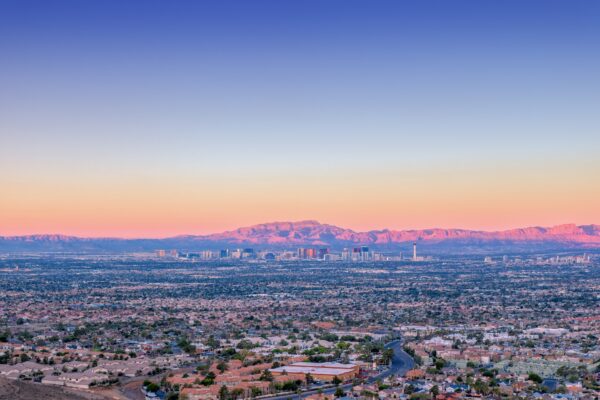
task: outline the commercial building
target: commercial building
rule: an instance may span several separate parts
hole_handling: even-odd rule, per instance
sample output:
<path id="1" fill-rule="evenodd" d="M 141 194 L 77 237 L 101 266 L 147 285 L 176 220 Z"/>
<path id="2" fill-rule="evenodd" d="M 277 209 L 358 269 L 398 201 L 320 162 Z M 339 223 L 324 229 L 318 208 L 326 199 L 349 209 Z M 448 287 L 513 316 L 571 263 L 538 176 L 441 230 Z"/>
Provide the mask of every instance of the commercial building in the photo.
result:
<path id="1" fill-rule="evenodd" d="M 331 362 L 322 363 L 298 362 L 286 366 L 270 369 L 271 373 L 275 376 L 285 375 L 290 377 L 290 379 L 300 379 L 304 380 L 309 373 L 315 380 L 324 381 L 332 381 L 336 377 L 342 381 L 345 381 L 357 377 L 359 373 L 359 366 L 354 364 L 346 364 Z"/>

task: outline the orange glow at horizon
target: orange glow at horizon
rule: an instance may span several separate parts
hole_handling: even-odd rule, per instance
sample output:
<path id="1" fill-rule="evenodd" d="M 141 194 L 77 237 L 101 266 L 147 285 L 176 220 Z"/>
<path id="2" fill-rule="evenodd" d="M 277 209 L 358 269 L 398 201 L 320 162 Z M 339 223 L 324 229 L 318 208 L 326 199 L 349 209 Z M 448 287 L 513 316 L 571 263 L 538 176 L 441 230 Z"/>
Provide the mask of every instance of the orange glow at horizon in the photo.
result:
<path id="1" fill-rule="evenodd" d="M 0 199 L 0 235 L 46 234 L 51 233 L 93 237 L 165 237 L 186 234 L 208 234 L 264 222 L 314 219 L 321 222 L 361 231 L 375 229 L 463 228 L 468 229 L 497 230 L 528 226 L 547 226 L 565 223 L 587 224 L 600 222 L 600 187 L 589 184 L 592 175 L 565 170 L 549 173 L 545 170 L 514 171 L 489 168 L 470 173 L 454 168 L 442 172 L 438 170 L 422 171 L 418 174 L 393 172 L 376 175 L 367 173 L 343 174 L 332 172 L 320 182 L 309 176 L 264 176 L 250 180 L 196 178 L 191 185 L 186 180 L 116 177 L 90 180 L 60 179 L 49 182 L 2 179 L 3 195 Z M 559 189 L 552 181 L 561 182 Z"/>

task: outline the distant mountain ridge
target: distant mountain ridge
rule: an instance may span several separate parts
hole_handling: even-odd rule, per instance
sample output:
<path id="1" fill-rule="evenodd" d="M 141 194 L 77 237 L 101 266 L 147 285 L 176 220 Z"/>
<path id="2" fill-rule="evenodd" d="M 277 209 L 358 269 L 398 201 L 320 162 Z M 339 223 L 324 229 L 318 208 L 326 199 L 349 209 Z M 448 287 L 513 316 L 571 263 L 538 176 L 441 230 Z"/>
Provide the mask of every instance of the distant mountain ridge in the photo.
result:
<path id="1" fill-rule="evenodd" d="M 441 252 L 512 250 L 518 251 L 544 249 L 600 248 L 600 225 L 583 225 L 567 224 L 550 227 L 531 227 L 499 231 L 486 231 L 459 229 L 392 230 L 386 229 L 361 232 L 311 220 L 306 221 L 265 223 L 209 235 L 188 235 L 159 239 L 86 238 L 53 234 L 49 235 L 0 236 L 0 252 L 119 252 L 150 251 L 163 248 L 171 248 L 190 251 L 206 248 L 222 248 L 236 246 L 250 246 L 268 248 L 292 248 L 300 246 L 318 246 L 339 248 L 356 245 L 366 245 L 376 248 L 389 250 L 403 248 L 415 241 L 433 251 L 437 250 Z"/>
<path id="2" fill-rule="evenodd" d="M 316 221 L 309 220 L 296 222 L 277 222 L 261 224 L 212 235 L 202 236 L 202 238 L 219 241 L 231 241 L 237 243 L 252 243 L 259 244 L 304 243 L 316 245 L 322 244 L 327 245 L 336 241 L 360 244 L 390 244 L 417 241 L 474 240 L 484 241 L 488 240 L 515 241 L 544 241 L 548 240 L 563 242 L 600 244 L 600 225 L 582 225 L 568 224 L 549 227 L 531 227 L 500 231 L 482 231 L 458 229 L 389 230 L 389 229 L 359 232 L 327 224 L 322 224 Z"/>

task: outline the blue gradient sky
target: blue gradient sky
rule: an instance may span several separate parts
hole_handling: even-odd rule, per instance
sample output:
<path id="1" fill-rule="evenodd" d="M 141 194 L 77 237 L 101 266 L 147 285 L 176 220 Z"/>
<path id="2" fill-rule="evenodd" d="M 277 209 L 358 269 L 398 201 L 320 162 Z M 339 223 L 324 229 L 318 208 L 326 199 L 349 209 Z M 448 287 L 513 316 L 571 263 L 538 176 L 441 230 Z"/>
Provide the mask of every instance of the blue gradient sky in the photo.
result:
<path id="1" fill-rule="evenodd" d="M 451 226 L 488 229 L 573 222 L 600 222 L 600 78 L 600 2 L 590 1 L 274 1 L 2 1 L 0 15 L 0 182 L 6 193 L 0 201 L 0 234 L 55 232 L 94 235 L 160 236 L 177 233 L 200 233 L 271 220 L 314 218 L 358 229 Z"/>

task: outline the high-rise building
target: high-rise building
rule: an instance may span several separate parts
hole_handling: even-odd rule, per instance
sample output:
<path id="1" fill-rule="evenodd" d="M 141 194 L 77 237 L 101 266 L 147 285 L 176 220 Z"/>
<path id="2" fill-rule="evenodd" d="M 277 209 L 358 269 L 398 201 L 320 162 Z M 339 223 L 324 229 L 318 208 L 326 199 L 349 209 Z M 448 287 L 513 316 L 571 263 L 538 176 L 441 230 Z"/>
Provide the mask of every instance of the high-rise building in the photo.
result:
<path id="1" fill-rule="evenodd" d="M 359 261 L 362 259 L 361 254 L 360 247 L 355 247 L 352 249 L 351 260 L 354 261 Z"/>
<path id="2" fill-rule="evenodd" d="M 361 246 L 361 252 L 360 250 L 361 256 L 361 260 L 364 261 L 368 261 L 370 258 L 369 248 L 366 246 Z"/>
<path id="3" fill-rule="evenodd" d="M 253 248 L 246 248 L 242 250 L 241 258 L 255 258 L 256 256 L 255 252 Z"/>
<path id="4" fill-rule="evenodd" d="M 242 250 L 240 249 L 236 249 L 230 253 L 231 258 L 236 259 L 238 259 L 242 258 Z"/>
<path id="5" fill-rule="evenodd" d="M 329 252 L 329 249 L 327 248 L 321 248 L 317 250 L 319 251 L 318 252 L 317 257 L 320 259 L 325 259 L 325 254 L 326 256 Z"/>
<path id="6" fill-rule="evenodd" d="M 300 259 L 306 259 L 307 257 L 306 250 L 308 249 L 304 248 L 298 248 L 297 251 L 297 258 Z"/>
<path id="7" fill-rule="evenodd" d="M 324 258 L 321 256 L 325 254 L 329 251 L 327 249 L 321 249 L 318 250 L 314 248 L 298 248 L 297 251 L 297 255 L 298 259 L 309 259 Z M 326 252 L 324 253 L 323 254 L 323 250 Z"/>
<path id="8" fill-rule="evenodd" d="M 341 255 L 341 259 L 344 261 L 349 261 L 351 258 L 351 254 L 349 249 L 348 248 L 344 248 Z"/>
<path id="9" fill-rule="evenodd" d="M 415 242 L 413 242 L 413 261 L 417 261 L 417 243 Z"/>

